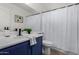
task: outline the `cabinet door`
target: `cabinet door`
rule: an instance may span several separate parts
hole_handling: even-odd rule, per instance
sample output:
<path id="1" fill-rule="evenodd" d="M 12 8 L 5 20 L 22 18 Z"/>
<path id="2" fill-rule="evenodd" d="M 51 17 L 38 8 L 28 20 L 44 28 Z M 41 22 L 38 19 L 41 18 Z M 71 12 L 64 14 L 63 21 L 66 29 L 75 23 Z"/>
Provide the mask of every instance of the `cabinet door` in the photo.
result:
<path id="1" fill-rule="evenodd" d="M 31 51 L 32 55 L 41 55 L 42 53 L 42 37 L 39 37 L 37 39 L 36 38 L 37 44 L 31 47 Z"/>
<path id="2" fill-rule="evenodd" d="M 30 46 L 28 45 L 30 44 L 28 40 L 27 42 L 24 42 L 10 47 L 2 49 L 1 51 L 0 49 L 0 52 L 4 52 L 0 55 L 25 55 L 30 54 L 29 49 Z"/>

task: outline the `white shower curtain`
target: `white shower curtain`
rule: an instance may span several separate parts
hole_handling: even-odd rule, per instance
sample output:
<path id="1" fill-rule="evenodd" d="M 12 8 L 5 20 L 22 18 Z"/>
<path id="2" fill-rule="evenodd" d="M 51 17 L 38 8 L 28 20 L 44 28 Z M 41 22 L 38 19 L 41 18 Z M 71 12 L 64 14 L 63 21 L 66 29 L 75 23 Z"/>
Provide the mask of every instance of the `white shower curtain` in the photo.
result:
<path id="1" fill-rule="evenodd" d="M 42 29 L 44 32 L 46 37 L 46 41 L 47 40 L 51 42 L 57 47 L 63 49 L 64 49 L 64 45 L 63 47 L 66 33 L 66 9 L 58 9 L 60 10 L 56 10 L 51 12 L 45 13 L 42 15 L 42 19 L 43 21 L 42 20 L 43 25 L 43 29 Z M 62 43 L 61 44 L 61 42 L 62 42 Z"/>
<path id="2" fill-rule="evenodd" d="M 76 5 L 74 6 L 68 7 L 60 9 L 53 11 L 48 12 L 37 15 L 28 17 L 26 20 L 26 24 L 27 28 L 28 26 L 32 28 L 33 30 L 33 31 L 37 32 L 42 30 L 43 33 L 44 31 L 44 39 L 49 41 L 53 43 L 51 44 L 53 44 L 58 48 L 62 49 L 66 51 L 70 51 L 76 53 L 78 53 L 79 46 L 78 48 L 79 44 L 78 42 L 79 40 L 77 40 L 78 38 L 76 37 L 78 37 L 77 33 L 78 35 L 77 31 L 78 33 L 79 31 L 77 30 L 79 27 L 76 25 L 79 24 L 77 21 L 78 21 L 79 17 L 78 18 L 79 8 L 79 4 L 77 7 Z M 41 24 L 41 19 L 42 21 L 42 26 L 40 26 Z M 42 29 L 39 28 L 43 27 L 42 28 Z M 41 17 L 42 15 L 42 19 Z"/>
<path id="3" fill-rule="evenodd" d="M 73 52 L 78 53 L 77 48 L 77 15 L 78 17 L 77 12 L 77 6 L 70 6 L 72 7 L 68 7 L 67 10 L 67 21 L 66 34 L 66 38 L 65 45 L 66 43 L 65 47 L 68 48 L 66 49 Z"/>

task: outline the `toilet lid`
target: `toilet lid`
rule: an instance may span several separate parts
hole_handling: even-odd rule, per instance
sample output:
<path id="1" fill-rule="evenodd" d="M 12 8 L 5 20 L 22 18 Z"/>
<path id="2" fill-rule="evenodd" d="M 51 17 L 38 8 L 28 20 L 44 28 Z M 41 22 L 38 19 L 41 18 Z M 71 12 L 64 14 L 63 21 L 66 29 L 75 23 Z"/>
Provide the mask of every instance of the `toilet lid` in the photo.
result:
<path id="1" fill-rule="evenodd" d="M 43 40 L 43 45 L 46 46 L 52 46 L 53 45 L 52 42 L 45 40 Z"/>

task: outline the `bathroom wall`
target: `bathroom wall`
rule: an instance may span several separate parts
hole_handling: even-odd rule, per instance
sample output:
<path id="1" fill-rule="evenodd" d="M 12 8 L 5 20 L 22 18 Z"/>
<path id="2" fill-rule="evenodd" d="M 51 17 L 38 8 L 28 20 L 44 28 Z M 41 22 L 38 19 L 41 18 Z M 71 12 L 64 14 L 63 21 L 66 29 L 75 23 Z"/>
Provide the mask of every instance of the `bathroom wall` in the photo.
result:
<path id="1" fill-rule="evenodd" d="M 24 17 L 24 22 L 25 20 L 25 16 L 29 14 L 28 13 L 27 10 L 25 10 L 13 4 L 3 3 L 1 4 L 0 5 L 0 30 L 7 26 L 11 28 L 9 29 L 13 29 L 17 27 L 21 27 L 24 28 L 23 24 L 24 26 L 24 23 L 15 23 L 15 18 L 14 17 L 15 15 L 19 15 Z"/>
<path id="2" fill-rule="evenodd" d="M 37 15 L 31 16 L 26 18 L 25 22 L 26 24 L 24 25 L 28 28 L 32 28 L 32 32 L 41 32 L 41 14 L 39 14 Z"/>

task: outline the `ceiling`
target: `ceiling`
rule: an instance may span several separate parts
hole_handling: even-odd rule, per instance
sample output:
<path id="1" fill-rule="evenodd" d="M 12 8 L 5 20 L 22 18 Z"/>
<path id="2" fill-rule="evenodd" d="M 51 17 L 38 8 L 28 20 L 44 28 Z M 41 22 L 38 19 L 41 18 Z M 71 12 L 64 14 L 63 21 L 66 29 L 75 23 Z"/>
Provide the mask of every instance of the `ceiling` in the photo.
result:
<path id="1" fill-rule="evenodd" d="M 16 5 L 29 12 L 29 16 L 30 15 L 38 13 L 43 12 L 50 10 L 51 10 L 65 6 L 73 4 L 74 3 L 28 3 L 30 4 L 24 3 L 17 3 L 14 5 Z"/>

